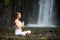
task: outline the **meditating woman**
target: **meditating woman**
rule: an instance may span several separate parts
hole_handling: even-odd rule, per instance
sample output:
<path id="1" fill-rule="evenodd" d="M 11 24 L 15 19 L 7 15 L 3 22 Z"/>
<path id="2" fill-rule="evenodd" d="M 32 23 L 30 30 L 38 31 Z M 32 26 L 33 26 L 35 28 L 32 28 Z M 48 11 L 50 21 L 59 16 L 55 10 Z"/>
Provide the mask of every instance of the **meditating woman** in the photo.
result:
<path id="1" fill-rule="evenodd" d="M 31 31 L 29 30 L 25 31 L 21 31 L 23 30 L 21 29 L 25 27 L 24 22 L 25 21 L 21 21 L 21 12 L 17 12 L 16 14 L 16 18 L 14 22 L 16 27 L 15 31 L 15 35 L 27 36 L 25 35 L 27 34 L 31 34 Z"/>

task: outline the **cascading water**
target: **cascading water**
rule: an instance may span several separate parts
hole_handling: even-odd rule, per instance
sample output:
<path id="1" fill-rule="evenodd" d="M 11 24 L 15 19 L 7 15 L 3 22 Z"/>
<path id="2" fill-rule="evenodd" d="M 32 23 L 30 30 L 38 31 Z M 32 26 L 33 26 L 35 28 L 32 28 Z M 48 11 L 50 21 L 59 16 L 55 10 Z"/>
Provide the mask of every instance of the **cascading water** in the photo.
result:
<path id="1" fill-rule="evenodd" d="M 39 12 L 38 21 L 38 25 L 43 26 L 52 26 L 51 17 L 52 19 L 52 12 L 53 4 L 53 0 L 40 0 L 39 5 L 40 5 Z"/>
<path id="2" fill-rule="evenodd" d="M 38 2 L 39 8 L 39 12 L 38 17 L 37 24 L 28 24 L 28 26 L 33 26 L 36 27 L 34 26 L 38 27 L 36 26 L 41 27 L 43 26 L 44 27 L 48 26 L 47 27 L 51 26 L 49 27 L 54 27 L 54 25 L 52 25 L 52 19 L 53 15 L 52 17 L 53 4 L 53 0 L 41 0 Z"/>

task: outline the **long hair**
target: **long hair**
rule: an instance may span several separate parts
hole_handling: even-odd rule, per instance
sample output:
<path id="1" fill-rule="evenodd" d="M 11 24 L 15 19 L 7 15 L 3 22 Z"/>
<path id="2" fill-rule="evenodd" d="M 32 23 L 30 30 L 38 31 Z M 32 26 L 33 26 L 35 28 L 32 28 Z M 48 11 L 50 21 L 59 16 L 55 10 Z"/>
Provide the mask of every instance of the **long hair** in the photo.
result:
<path id="1" fill-rule="evenodd" d="M 22 13 L 21 12 L 17 12 L 16 11 L 15 18 L 16 20 L 17 16 L 18 14 L 19 16 L 19 13 L 22 15 Z"/>
<path id="2" fill-rule="evenodd" d="M 15 21 L 17 17 L 18 13 L 21 13 L 21 12 L 16 12 L 14 15 L 14 16 L 13 20 L 12 25 L 15 25 Z M 20 19 L 21 21 L 23 20 L 21 19 Z M 22 15 L 23 14 L 21 14 L 21 15 Z"/>

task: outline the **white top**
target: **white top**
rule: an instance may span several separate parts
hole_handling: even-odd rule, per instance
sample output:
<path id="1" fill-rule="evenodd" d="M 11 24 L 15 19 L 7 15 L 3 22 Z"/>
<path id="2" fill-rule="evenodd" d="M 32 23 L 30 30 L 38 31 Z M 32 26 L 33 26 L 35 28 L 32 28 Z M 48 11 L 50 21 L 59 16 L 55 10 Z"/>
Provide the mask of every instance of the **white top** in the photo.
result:
<path id="1" fill-rule="evenodd" d="M 21 22 L 18 22 L 18 25 L 21 25 Z"/>
<path id="2" fill-rule="evenodd" d="M 22 24 L 20 21 L 16 20 L 15 21 L 15 22 L 18 26 L 19 28 Z"/>

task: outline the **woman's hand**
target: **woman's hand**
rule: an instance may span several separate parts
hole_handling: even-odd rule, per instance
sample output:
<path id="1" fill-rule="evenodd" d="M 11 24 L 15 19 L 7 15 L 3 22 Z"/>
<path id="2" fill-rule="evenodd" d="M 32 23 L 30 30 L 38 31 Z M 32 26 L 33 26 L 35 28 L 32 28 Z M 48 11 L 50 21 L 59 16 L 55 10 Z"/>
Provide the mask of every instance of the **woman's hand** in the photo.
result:
<path id="1" fill-rule="evenodd" d="M 24 29 L 25 24 L 24 26 L 24 21 L 22 21 L 22 26 Z"/>

